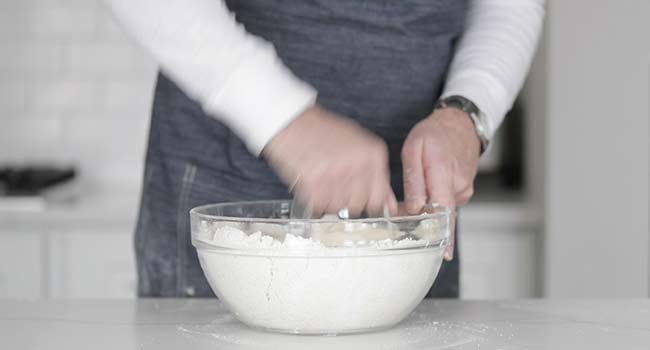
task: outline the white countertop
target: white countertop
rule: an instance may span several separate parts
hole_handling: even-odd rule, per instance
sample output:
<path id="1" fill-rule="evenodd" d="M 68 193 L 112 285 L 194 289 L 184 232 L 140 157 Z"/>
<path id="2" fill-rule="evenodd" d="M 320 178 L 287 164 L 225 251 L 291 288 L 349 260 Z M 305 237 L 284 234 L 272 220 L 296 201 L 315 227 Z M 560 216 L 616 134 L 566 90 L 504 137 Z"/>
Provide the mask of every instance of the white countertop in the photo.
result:
<path id="1" fill-rule="evenodd" d="M 236 321 L 217 300 L 161 299 L 126 301 L 96 301 L 92 300 L 26 301 L 0 300 L 0 346 L 5 349 L 157 349 L 337 349 L 522 349 L 650 349 L 650 300 L 549 300 L 489 301 L 425 300 L 410 317 L 393 329 L 376 333 L 336 336 L 303 336 L 268 333 L 251 329 Z"/>

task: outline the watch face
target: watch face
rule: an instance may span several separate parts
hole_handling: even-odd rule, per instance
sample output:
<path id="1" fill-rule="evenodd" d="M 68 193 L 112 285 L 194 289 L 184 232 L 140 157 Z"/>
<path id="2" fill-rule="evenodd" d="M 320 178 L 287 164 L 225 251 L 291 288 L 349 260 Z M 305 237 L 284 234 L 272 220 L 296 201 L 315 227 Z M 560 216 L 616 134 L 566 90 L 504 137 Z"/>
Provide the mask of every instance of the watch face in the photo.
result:
<path id="1" fill-rule="evenodd" d="M 487 129 L 485 123 L 477 106 L 470 100 L 462 96 L 454 95 L 455 96 L 450 96 L 441 100 L 438 105 L 441 106 L 456 108 L 468 114 L 472 120 L 477 134 L 481 142 L 482 153 L 486 149 L 489 143 L 489 139 Z"/>
<path id="2" fill-rule="evenodd" d="M 462 110 L 468 112 L 468 113 L 472 113 L 479 114 L 479 111 L 475 104 L 471 101 L 461 96 L 453 96 L 452 99 Z"/>
<path id="3" fill-rule="evenodd" d="M 453 107 L 461 110 L 465 112 L 468 112 L 467 108 L 466 110 L 466 105 L 461 100 L 454 98 L 453 99 L 449 99 L 445 101 L 445 105 L 449 107 Z"/>

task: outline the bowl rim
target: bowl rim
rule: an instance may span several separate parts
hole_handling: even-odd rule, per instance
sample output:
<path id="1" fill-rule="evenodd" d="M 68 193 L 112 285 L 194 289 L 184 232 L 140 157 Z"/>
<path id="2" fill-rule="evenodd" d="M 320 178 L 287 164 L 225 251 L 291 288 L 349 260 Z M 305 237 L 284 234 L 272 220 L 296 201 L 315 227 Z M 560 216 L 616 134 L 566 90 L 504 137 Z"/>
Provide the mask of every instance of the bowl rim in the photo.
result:
<path id="1" fill-rule="evenodd" d="M 379 258 L 398 255 L 418 254 L 438 251 L 441 255 L 443 249 L 449 245 L 449 238 L 444 238 L 419 246 L 378 249 L 366 247 L 327 247 L 327 254 L 315 254 L 319 250 L 299 248 L 294 248 L 283 250 L 275 250 L 271 248 L 233 248 L 214 245 L 204 241 L 194 239 L 192 242 L 197 252 L 207 254 L 222 254 L 236 256 L 242 256 L 256 258 L 289 259 L 341 259 L 367 257 L 375 257 Z"/>
<path id="2" fill-rule="evenodd" d="M 293 201 L 289 199 L 284 200 L 280 199 L 274 200 L 265 200 L 243 201 L 214 203 L 202 205 L 192 208 L 189 212 L 190 216 L 194 216 L 205 219 L 233 222 L 260 223 L 287 223 L 304 222 L 324 224 L 333 223 L 338 223 L 342 221 L 337 218 L 316 219 L 294 218 L 270 218 L 244 217 L 213 215 L 200 212 L 209 208 L 262 203 L 290 203 Z M 429 203 L 424 206 L 430 208 L 433 212 L 425 212 L 421 214 L 413 215 L 390 217 L 376 217 L 370 218 L 348 219 L 344 222 L 355 223 L 364 223 L 383 222 L 387 221 L 394 222 L 401 222 L 413 220 L 420 220 L 441 217 L 445 217 L 450 218 L 452 213 L 451 208 L 434 203 Z"/>

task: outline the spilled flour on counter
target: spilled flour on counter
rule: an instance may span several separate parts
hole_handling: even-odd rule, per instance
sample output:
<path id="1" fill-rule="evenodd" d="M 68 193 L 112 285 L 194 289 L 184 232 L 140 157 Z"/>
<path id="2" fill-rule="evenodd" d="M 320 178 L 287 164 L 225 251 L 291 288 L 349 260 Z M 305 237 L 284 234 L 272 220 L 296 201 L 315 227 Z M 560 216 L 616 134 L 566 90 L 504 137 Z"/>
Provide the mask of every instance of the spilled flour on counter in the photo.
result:
<path id="1" fill-rule="evenodd" d="M 380 239 L 351 243 L 340 240 L 333 233 L 334 241 L 314 240 L 288 234 L 274 234 L 272 229 L 248 235 L 234 227 L 213 228 L 206 224 L 201 226 L 201 233 L 196 237 L 207 244 L 227 249 L 211 249 L 199 246 L 197 250 L 203 270 L 214 291 L 236 317 L 247 324 L 263 328 L 298 333 L 340 333 L 392 326 L 409 314 L 422 299 L 432 284 L 442 261 L 442 248 L 405 250 L 395 248 L 424 247 L 425 241 L 408 238 L 395 240 L 399 233 L 376 230 L 369 234 Z"/>

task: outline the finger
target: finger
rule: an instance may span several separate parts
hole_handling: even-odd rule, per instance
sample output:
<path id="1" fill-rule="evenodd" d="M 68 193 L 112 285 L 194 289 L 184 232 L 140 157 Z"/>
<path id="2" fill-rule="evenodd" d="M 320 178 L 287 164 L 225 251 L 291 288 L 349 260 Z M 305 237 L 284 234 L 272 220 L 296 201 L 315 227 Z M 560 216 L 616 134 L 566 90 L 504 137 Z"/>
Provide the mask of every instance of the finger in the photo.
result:
<path id="1" fill-rule="evenodd" d="M 304 182 L 304 192 L 303 194 L 311 207 L 313 218 L 319 218 L 326 214 L 332 198 L 330 189 L 331 185 L 324 178 L 315 176 L 305 178 Z"/>
<path id="2" fill-rule="evenodd" d="M 310 167 L 305 171 L 296 176 L 292 189 L 294 200 L 297 200 L 303 209 L 309 209 L 304 213 L 300 213 L 301 216 L 308 215 L 313 218 L 318 218 L 322 216 L 327 205 L 327 196 L 324 195 L 322 177 L 320 173 L 320 170 L 315 167 Z"/>
<path id="3" fill-rule="evenodd" d="M 389 186 L 386 203 L 387 208 L 390 216 L 397 216 L 399 211 L 398 206 L 398 202 L 392 187 Z"/>
<path id="4" fill-rule="evenodd" d="M 444 257 L 445 260 L 449 261 L 453 260 L 455 247 L 455 238 L 456 218 L 457 214 L 456 216 L 457 211 L 456 210 L 452 210 L 450 220 L 450 241 L 449 245 L 445 248 Z"/>
<path id="5" fill-rule="evenodd" d="M 442 166 L 436 168 L 430 167 L 426 170 L 427 188 L 428 197 L 430 202 L 437 203 L 452 210 L 452 217 L 450 221 L 451 238 L 450 243 L 445 250 L 444 258 L 449 261 L 453 259 L 454 241 L 455 229 L 454 231 L 455 219 L 455 199 L 453 185 L 453 178 L 451 172 L 447 167 Z"/>
<path id="6" fill-rule="evenodd" d="M 328 205 L 327 199 L 325 197 L 318 195 L 313 195 L 308 203 L 308 207 L 311 211 L 311 216 L 314 218 L 318 218 L 322 217 L 325 213 Z"/>
<path id="7" fill-rule="evenodd" d="M 360 183 L 355 191 L 351 196 L 346 206 L 349 210 L 350 218 L 358 218 L 363 210 L 366 206 L 368 199 L 368 194 L 371 190 L 371 186 L 368 184 Z"/>
<path id="8" fill-rule="evenodd" d="M 450 170 L 444 166 L 432 166 L 427 168 L 425 172 L 426 180 L 426 190 L 428 201 L 437 203 L 446 207 L 453 208 L 455 205 L 455 198 L 453 184 L 453 178 Z"/>
<path id="9" fill-rule="evenodd" d="M 351 196 L 351 192 L 354 188 L 352 183 L 353 179 L 351 175 L 344 169 L 339 169 L 339 166 L 327 166 L 322 163 L 318 169 L 313 169 L 315 176 L 305 178 L 304 182 L 307 183 L 309 178 L 309 184 L 315 199 L 318 199 L 319 208 L 322 208 L 322 214 L 335 214 L 341 209 L 346 207 Z"/>
<path id="10" fill-rule="evenodd" d="M 388 167 L 382 171 L 377 173 L 376 173 L 371 183 L 371 187 L 369 189 L 369 195 L 368 202 L 366 206 L 366 211 L 370 217 L 383 217 L 384 207 L 388 205 L 387 200 L 389 197 L 389 192 L 393 192 L 390 186 L 390 177 Z"/>
<path id="11" fill-rule="evenodd" d="M 409 214 L 407 211 L 404 203 L 398 203 L 397 217 L 398 216 L 408 216 Z"/>
<path id="12" fill-rule="evenodd" d="M 473 195 L 474 191 L 472 185 L 459 193 L 457 193 L 455 197 L 455 201 L 457 206 L 461 206 L 467 204 L 470 200 Z"/>
<path id="13" fill-rule="evenodd" d="M 306 195 L 306 191 L 301 188 L 295 187 L 292 189 L 293 197 L 293 202 L 291 212 L 292 217 L 298 218 L 302 218 L 312 214 L 313 210 L 313 206 L 312 199 Z"/>
<path id="14" fill-rule="evenodd" d="M 352 191 L 359 191 L 353 188 L 349 182 L 350 181 L 346 181 L 340 185 L 334 184 L 329 187 L 329 199 L 328 204 L 326 208 L 326 213 L 331 213 L 335 214 L 339 212 L 340 209 L 346 208 L 352 197 L 357 195 Z"/>
<path id="15" fill-rule="evenodd" d="M 426 202 L 427 197 L 424 173 L 422 165 L 422 148 L 421 143 L 417 143 L 413 144 L 409 143 L 404 146 L 402 150 L 403 174 L 405 200 L 407 212 L 411 214 L 416 214 L 419 212 Z"/>

